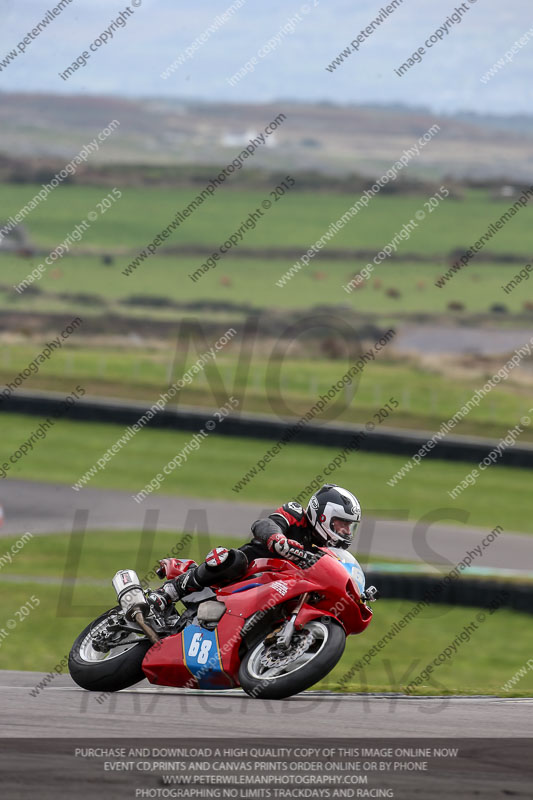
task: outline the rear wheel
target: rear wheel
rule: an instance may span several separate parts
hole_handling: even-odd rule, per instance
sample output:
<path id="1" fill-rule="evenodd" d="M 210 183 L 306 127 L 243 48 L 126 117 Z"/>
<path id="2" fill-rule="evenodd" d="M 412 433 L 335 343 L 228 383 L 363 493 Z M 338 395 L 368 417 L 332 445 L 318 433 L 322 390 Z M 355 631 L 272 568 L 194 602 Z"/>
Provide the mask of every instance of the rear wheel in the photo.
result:
<path id="1" fill-rule="evenodd" d="M 289 648 L 283 649 L 264 640 L 253 646 L 243 659 L 239 672 L 239 680 L 243 689 L 251 696 L 264 699 L 281 699 L 298 693 L 310 687 L 327 675 L 340 659 L 344 651 L 346 636 L 340 624 L 333 620 L 326 623 L 318 620 L 313 620 L 294 633 Z"/>
<path id="2" fill-rule="evenodd" d="M 95 648 L 95 638 L 106 631 L 110 616 L 114 614 L 120 609 L 116 608 L 106 612 L 85 628 L 75 641 L 69 654 L 69 670 L 72 678 L 82 688 L 94 691 L 106 691 L 113 692 L 132 686 L 145 678 L 141 665 L 145 655 L 151 644 L 143 634 L 131 633 L 124 636 L 118 645 L 105 652 Z"/>

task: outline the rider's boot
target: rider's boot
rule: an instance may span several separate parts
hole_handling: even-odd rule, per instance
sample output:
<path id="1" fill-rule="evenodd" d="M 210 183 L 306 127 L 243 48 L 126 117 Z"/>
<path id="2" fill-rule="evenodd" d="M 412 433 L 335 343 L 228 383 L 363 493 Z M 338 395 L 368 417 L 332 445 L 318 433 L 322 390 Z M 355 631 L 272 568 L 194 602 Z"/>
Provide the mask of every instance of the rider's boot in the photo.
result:
<path id="1" fill-rule="evenodd" d="M 191 569 L 174 579 L 166 582 L 161 588 L 152 592 L 148 596 L 148 600 L 162 611 L 169 605 L 176 602 L 188 594 L 198 591 L 215 584 L 236 580 L 244 574 L 248 566 L 248 560 L 242 551 L 217 547 L 210 551 L 206 557 L 205 562 Z"/>
<path id="2" fill-rule="evenodd" d="M 156 590 L 151 591 L 147 596 L 148 601 L 162 612 L 170 605 L 176 602 L 186 595 L 204 588 L 198 581 L 195 576 L 198 567 L 192 567 L 191 569 L 174 579 L 167 581 L 163 586 Z"/>

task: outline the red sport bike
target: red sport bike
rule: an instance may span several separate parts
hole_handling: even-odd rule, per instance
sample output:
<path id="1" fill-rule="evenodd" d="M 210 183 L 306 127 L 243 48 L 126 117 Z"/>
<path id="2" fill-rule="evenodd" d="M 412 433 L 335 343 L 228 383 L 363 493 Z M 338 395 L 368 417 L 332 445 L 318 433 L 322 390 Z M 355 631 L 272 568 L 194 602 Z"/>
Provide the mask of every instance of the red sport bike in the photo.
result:
<path id="1" fill-rule="evenodd" d="M 347 635 L 361 633 L 370 623 L 372 612 L 368 605 L 377 595 L 373 586 L 366 589 L 363 571 L 351 552 L 334 548 L 321 548 L 312 553 L 295 550 L 291 555 L 299 562 L 276 558 L 257 559 L 252 561 L 244 577 L 231 584 L 195 592 L 181 599 L 186 610 L 179 614 L 174 605 L 162 612 L 149 605 L 135 571 L 120 570 L 112 580 L 120 605 L 101 615 L 78 636 L 70 652 L 69 667 L 72 678 L 82 688 L 100 692 L 119 691 L 147 678 L 151 683 L 184 688 L 220 690 L 241 687 L 252 697 L 279 699 L 299 693 L 325 677 L 341 659 Z M 171 580 L 195 565 L 195 561 L 167 558 L 160 562 L 159 577 Z"/>

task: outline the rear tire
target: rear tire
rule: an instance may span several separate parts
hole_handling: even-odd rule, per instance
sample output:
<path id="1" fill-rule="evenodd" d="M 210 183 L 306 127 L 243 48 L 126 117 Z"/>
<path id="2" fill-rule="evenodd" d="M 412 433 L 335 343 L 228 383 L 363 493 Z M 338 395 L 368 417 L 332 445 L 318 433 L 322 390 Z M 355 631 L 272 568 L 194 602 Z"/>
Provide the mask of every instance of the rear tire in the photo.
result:
<path id="1" fill-rule="evenodd" d="M 94 691 L 114 692 L 132 686 L 145 678 L 141 665 L 146 653 L 151 646 L 150 642 L 143 638 L 136 642 L 136 634 L 128 638 L 123 647 L 112 648 L 107 654 L 99 652 L 92 647 L 91 633 L 103 627 L 109 615 L 119 609 L 118 607 L 106 612 L 85 628 L 75 641 L 70 651 L 68 664 L 71 677 L 82 688 Z"/>
<path id="2" fill-rule="evenodd" d="M 282 699 L 303 691 L 318 682 L 330 672 L 340 659 L 344 651 L 346 638 L 344 630 L 340 624 L 329 618 L 327 623 L 317 620 L 309 622 L 293 636 L 294 649 L 305 645 L 305 634 L 313 634 L 312 643 L 306 649 L 285 665 L 276 665 L 277 652 L 273 651 L 273 646 L 266 646 L 263 639 L 249 650 L 241 664 L 239 672 L 239 681 L 245 692 L 253 697 L 263 699 Z M 264 659 L 270 659 L 272 666 L 265 665 Z M 282 653 L 279 660 L 284 660 Z"/>

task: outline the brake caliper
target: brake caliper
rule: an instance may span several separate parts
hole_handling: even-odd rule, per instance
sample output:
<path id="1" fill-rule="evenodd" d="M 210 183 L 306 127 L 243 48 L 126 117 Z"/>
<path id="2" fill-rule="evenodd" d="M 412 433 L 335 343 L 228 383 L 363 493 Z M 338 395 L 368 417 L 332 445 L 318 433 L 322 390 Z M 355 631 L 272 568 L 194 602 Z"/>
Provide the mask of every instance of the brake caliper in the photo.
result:
<path id="1" fill-rule="evenodd" d="M 299 632 L 294 634 L 289 651 L 280 650 L 276 645 L 269 647 L 260 660 L 261 665 L 267 668 L 286 666 L 308 650 L 314 640 L 314 636 L 312 632 Z"/>

